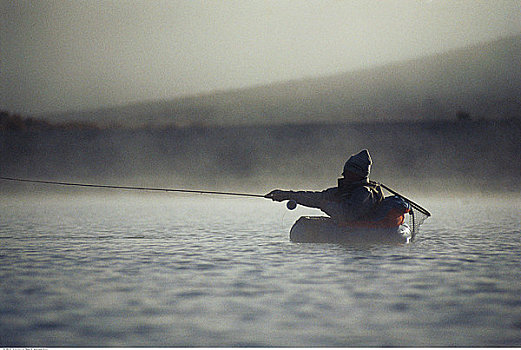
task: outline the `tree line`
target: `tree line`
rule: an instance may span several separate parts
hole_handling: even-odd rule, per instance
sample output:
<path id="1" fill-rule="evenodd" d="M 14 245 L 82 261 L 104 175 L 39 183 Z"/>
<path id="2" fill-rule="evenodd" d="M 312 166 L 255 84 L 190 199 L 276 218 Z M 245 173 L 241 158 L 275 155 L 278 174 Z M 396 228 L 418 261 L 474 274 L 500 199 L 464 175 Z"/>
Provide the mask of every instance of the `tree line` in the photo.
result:
<path id="1" fill-rule="evenodd" d="M 24 117 L 19 114 L 6 111 L 0 111 L 0 131 L 15 131 L 19 132 L 30 131 L 55 130 L 98 130 L 101 128 L 94 123 L 77 121 L 72 121 L 57 123 L 50 122 L 46 120 L 30 117 Z"/>

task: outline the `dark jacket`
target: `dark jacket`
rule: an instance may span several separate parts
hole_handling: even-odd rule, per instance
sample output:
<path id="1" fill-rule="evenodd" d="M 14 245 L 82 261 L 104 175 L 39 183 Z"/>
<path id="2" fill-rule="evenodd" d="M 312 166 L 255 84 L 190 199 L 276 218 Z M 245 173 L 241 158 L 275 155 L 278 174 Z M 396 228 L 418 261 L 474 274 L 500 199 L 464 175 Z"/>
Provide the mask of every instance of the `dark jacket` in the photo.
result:
<path id="1" fill-rule="evenodd" d="M 290 191 L 288 195 L 289 198 L 304 206 L 320 209 L 327 214 L 334 220 L 339 223 L 348 223 L 351 221 L 366 220 L 370 219 L 378 204 L 383 200 L 384 196 L 381 187 L 365 178 L 364 180 L 348 183 L 342 183 L 342 179 L 339 179 L 339 186 L 327 189 L 319 192 L 307 191 Z"/>

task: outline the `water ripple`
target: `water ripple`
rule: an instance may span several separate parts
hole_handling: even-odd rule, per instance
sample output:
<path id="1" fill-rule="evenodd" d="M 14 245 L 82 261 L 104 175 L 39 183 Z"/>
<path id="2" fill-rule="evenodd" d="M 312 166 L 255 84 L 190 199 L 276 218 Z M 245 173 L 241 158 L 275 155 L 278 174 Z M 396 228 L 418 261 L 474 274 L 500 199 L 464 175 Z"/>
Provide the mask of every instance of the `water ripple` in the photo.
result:
<path id="1" fill-rule="evenodd" d="M 408 245 L 377 245 L 353 247 L 333 244 L 297 244 L 289 242 L 288 233 L 292 222 L 306 211 L 289 212 L 281 225 L 281 208 L 270 202 L 222 199 L 209 200 L 184 198 L 148 200 L 144 197 L 118 198 L 79 198 L 30 202 L 21 199 L 14 204 L 1 203 L 2 222 L 0 228 L 0 338 L 5 346 L 24 346 L 38 344 L 49 346 L 227 346 L 289 347 L 418 346 L 520 346 L 521 284 L 521 238 L 518 200 L 496 201 L 485 210 L 472 201 L 451 203 L 432 201 L 429 205 L 437 215 L 428 220 L 414 242 Z"/>

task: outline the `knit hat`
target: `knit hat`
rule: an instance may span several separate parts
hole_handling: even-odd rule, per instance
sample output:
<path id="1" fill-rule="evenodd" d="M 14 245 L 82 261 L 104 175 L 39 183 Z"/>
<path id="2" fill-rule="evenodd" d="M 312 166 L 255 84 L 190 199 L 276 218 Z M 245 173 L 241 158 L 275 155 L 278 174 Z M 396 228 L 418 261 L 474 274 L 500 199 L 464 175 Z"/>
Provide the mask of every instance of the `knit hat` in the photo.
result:
<path id="1" fill-rule="evenodd" d="M 344 166 L 344 170 L 342 174 L 343 176 L 348 171 L 362 177 L 369 177 L 370 169 L 372 162 L 371 158 L 367 149 L 363 149 L 358 153 L 350 157 L 347 161 Z"/>

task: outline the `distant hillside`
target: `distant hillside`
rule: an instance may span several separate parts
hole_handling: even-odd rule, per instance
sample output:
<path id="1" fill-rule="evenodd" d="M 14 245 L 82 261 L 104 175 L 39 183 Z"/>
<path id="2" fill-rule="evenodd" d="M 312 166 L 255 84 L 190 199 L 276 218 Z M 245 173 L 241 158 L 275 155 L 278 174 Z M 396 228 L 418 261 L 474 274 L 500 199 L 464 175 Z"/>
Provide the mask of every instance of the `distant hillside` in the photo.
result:
<path id="1" fill-rule="evenodd" d="M 257 87 L 163 101 L 149 102 L 84 112 L 44 116 L 53 121 L 88 121 L 106 124 L 114 123 L 133 126 L 144 125 L 262 125 L 310 122 L 385 121 L 407 119 L 419 119 L 426 120 L 454 118 L 457 110 L 463 110 L 474 116 L 490 118 L 506 118 L 521 115 L 521 35 L 423 58 L 322 78 L 302 80 Z"/>

